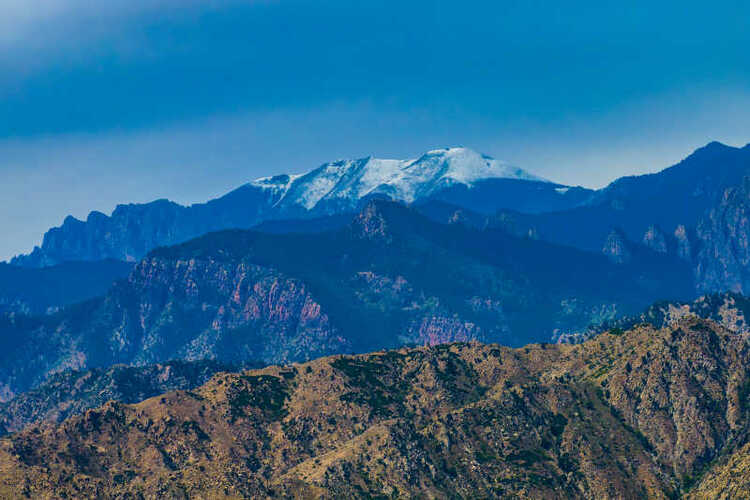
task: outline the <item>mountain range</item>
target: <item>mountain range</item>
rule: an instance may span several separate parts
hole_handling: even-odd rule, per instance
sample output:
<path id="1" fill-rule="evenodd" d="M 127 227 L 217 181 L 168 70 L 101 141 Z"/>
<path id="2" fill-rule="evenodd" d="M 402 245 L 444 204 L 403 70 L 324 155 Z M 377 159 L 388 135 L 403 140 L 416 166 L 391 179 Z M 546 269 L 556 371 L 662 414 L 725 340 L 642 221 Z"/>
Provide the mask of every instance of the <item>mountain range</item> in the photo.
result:
<path id="1" fill-rule="evenodd" d="M 428 152 L 415 160 L 382 160 L 369 157 L 352 161 L 337 161 L 323 165 L 303 175 L 280 175 L 255 180 L 217 199 L 187 207 L 163 199 L 143 205 L 119 205 L 110 216 L 93 211 L 84 222 L 68 216 L 62 226 L 46 232 L 42 245 L 28 255 L 15 257 L 11 262 L 17 265 L 39 267 L 70 261 L 111 259 L 135 262 L 155 247 L 180 243 L 208 232 L 226 229 L 247 229 L 268 220 L 304 219 L 355 211 L 371 197 L 384 197 L 409 203 L 431 199 L 441 200 L 484 213 L 493 213 L 500 209 L 511 209 L 529 212 L 564 209 L 582 203 L 590 193 L 582 188 L 570 188 L 546 181 L 520 169 L 465 148 L 450 148 Z"/>
<path id="2" fill-rule="evenodd" d="M 94 212 L 83 222 L 70 217 L 47 233 L 41 247 L 0 266 L 0 436 L 0 498 L 414 498 L 498 497 L 531 498 L 737 498 L 750 488 L 750 300 L 743 295 L 750 285 L 750 149 L 710 143 L 663 172 L 620 179 L 600 191 L 561 185 L 462 147 L 431 151 L 414 160 L 366 159 L 328 163 L 306 174 L 261 178 L 208 203 L 185 206 L 166 201 L 120 206 L 109 216 Z"/>
<path id="3" fill-rule="evenodd" d="M 659 498 L 742 498 L 750 485 L 750 380 L 746 371 L 750 358 L 747 334 L 730 331 L 708 320 L 688 317 L 663 330 L 644 325 L 626 332 L 606 333 L 582 345 L 532 345 L 518 349 L 474 343 L 460 343 L 319 359 L 308 363 L 215 375 L 207 384 L 193 390 L 170 392 L 133 405 L 112 401 L 55 425 L 34 425 L 0 440 L 0 495 L 6 498 L 415 498 Z"/>
<path id="4" fill-rule="evenodd" d="M 662 297 L 688 298 L 693 288 L 687 265 L 654 252 L 644 252 L 626 264 L 614 264 L 606 256 L 516 236 L 491 228 L 479 230 L 460 224 L 441 224 L 398 202 L 371 200 L 346 228 L 314 234 L 275 234 L 236 230 L 212 233 L 180 245 L 156 249 L 135 266 L 128 278 L 114 284 L 102 297 L 68 307 L 53 315 L 8 317 L 0 327 L 0 401 L 39 384 L 62 369 L 86 369 L 120 363 L 140 365 L 178 359 L 215 359 L 229 364 L 256 361 L 271 363 L 302 361 L 329 354 L 359 352 L 408 344 L 430 344 L 474 340 L 517 345 L 550 339 L 559 330 L 574 330 L 624 314 L 633 314 Z"/>
<path id="5" fill-rule="evenodd" d="M 0 267 L 0 400 L 6 401 L 67 369 L 86 370 L 120 364 L 142 366 L 174 360 L 215 360 L 227 364 L 299 362 L 330 354 L 364 352 L 403 345 L 476 340 L 518 346 L 531 342 L 581 339 L 626 321 L 657 300 L 689 302 L 705 292 L 728 290 L 741 293 L 750 271 L 748 214 L 750 150 L 711 143 L 671 168 L 658 173 L 622 179 L 599 191 L 561 186 L 465 148 L 438 149 L 411 161 L 367 159 L 329 163 L 304 175 L 260 178 L 216 200 L 186 208 L 166 201 L 117 208 L 111 217 L 94 213 L 84 222 L 68 218 L 63 226 L 48 232 L 43 247 Z M 253 230 L 209 230 L 228 226 L 253 226 Z M 163 246 L 210 231 L 185 243 Z"/>
<path id="6" fill-rule="evenodd" d="M 620 178 L 599 191 L 566 186 L 547 181 L 521 169 L 464 148 L 452 148 L 428 152 L 415 160 L 383 160 L 372 158 L 328 163 L 303 175 L 283 175 L 257 179 L 217 199 L 186 207 L 163 199 L 143 205 L 119 205 L 110 216 L 93 211 L 84 222 L 68 216 L 62 226 L 48 230 L 41 245 L 29 254 L 15 257 L 11 263 L 19 267 L 42 267 L 72 261 L 95 261 L 106 259 L 135 262 L 159 246 L 177 244 L 212 231 L 255 228 L 269 232 L 313 232 L 343 227 L 370 198 L 387 198 L 417 206 L 440 203 L 463 210 L 465 219 L 482 219 L 482 226 L 490 225 L 546 241 L 593 252 L 622 252 L 617 261 L 644 247 L 690 263 L 697 293 L 732 290 L 740 292 L 748 286 L 748 251 L 742 242 L 748 231 L 738 224 L 749 199 L 744 179 L 750 172 L 750 145 L 736 149 L 713 141 L 677 164 L 658 173 Z"/>

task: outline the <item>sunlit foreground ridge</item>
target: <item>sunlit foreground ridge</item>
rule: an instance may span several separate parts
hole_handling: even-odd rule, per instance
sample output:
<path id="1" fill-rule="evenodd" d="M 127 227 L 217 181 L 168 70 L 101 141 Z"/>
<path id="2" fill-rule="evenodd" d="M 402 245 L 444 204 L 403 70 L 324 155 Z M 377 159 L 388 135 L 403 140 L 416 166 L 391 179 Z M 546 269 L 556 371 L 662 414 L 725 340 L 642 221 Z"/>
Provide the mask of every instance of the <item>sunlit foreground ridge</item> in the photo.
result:
<path id="1" fill-rule="evenodd" d="M 0 440 L 0 497 L 9 498 L 119 497 L 124 498 L 256 498 L 273 497 L 370 498 L 519 496 L 525 498 L 736 498 L 750 486 L 748 334 L 731 331 L 709 320 L 687 317 L 661 330 L 644 324 L 625 332 L 604 333 L 580 345 L 535 344 L 516 349 L 476 343 L 458 343 L 349 356 L 332 356 L 305 363 L 234 373 L 219 373 L 197 390 L 171 392 L 134 405 L 111 402 L 58 425 L 36 425 Z"/>

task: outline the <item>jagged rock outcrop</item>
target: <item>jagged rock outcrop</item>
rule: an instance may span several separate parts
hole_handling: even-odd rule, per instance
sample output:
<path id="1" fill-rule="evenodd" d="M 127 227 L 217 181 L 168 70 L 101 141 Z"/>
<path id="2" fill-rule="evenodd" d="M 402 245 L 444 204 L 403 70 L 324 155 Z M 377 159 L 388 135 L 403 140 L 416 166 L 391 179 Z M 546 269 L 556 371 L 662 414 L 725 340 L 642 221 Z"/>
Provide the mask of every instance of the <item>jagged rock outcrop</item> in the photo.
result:
<path id="1" fill-rule="evenodd" d="M 676 228 L 674 232 L 674 236 L 676 243 L 676 252 L 679 258 L 688 262 L 692 262 L 694 255 L 694 244 L 692 241 L 694 240 L 694 236 L 684 225 L 680 224 Z"/>
<path id="2" fill-rule="evenodd" d="M 740 185 L 726 190 L 720 202 L 698 223 L 697 232 L 701 246 L 696 257 L 696 276 L 697 286 L 700 291 L 732 291 L 741 293 L 750 291 L 750 178 L 745 178 Z"/>
<path id="3" fill-rule="evenodd" d="M 353 233 L 358 237 L 370 240 L 381 239 L 385 241 L 390 241 L 390 237 L 388 233 L 388 224 L 386 220 L 386 216 L 382 212 L 383 205 L 375 202 L 369 202 L 355 217 L 352 223 Z"/>
<path id="4" fill-rule="evenodd" d="M 563 332 L 554 339 L 559 343 L 566 343 L 577 344 L 587 341 L 599 334 L 610 331 L 621 331 L 631 329 L 642 324 L 648 324 L 655 328 L 664 328 L 672 326 L 688 318 L 700 318 L 710 320 L 730 330 L 742 333 L 750 333 L 750 298 L 740 294 L 728 292 L 720 294 L 716 293 L 702 296 L 692 301 L 661 301 L 653 304 L 637 315 L 625 315 L 612 320 L 606 320 L 599 324 L 595 324 L 582 331 L 574 332 Z"/>
<path id="5" fill-rule="evenodd" d="M 60 227 L 50 229 L 44 236 L 43 243 L 28 255 L 22 255 L 12 259 L 11 263 L 28 267 L 43 267 L 69 261 L 93 261 L 110 259 L 133 262 L 138 261 L 154 248 L 180 243 L 212 231 L 230 228 L 248 228 L 273 216 L 273 206 L 280 198 L 282 191 L 248 184 L 218 199 L 186 207 L 167 200 L 159 200 L 145 204 L 118 205 L 110 217 L 100 212 L 91 212 L 85 222 L 68 216 Z"/>
<path id="6" fill-rule="evenodd" d="M 602 253 L 606 256 L 613 262 L 619 264 L 629 263 L 633 257 L 630 243 L 627 240 L 623 232 L 617 229 L 612 229 L 605 240 L 602 249 Z"/>
<path id="7" fill-rule="evenodd" d="M 232 497 L 333 498 L 412 497 L 428 493 L 434 497 L 595 498 L 674 498 L 743 491 L 738 485 L 746 484 L 750 394 L 748 337 L 704 320 L 688 319 L 661 331 L 645 325 L 616 335 L 606 334 L 579 346 L 531 345 L 519 349 L 463 343 L 322 359 L 303 364 L 218 375 L 198 390 L 173 392 L 133 405 L 111 402 L 54 426 L 35 426 L 0 440 L 0 496 L 11 498 L 68 497 Z"/>
<path id="8" fill-rule="evenodd" d="M 656 225 L 651 225 L 644 234 L 642 240 L 642 244 L 646 247 L 655 252 L 664 254 L 668 253 L 669 249 L 667 238 L 666 234 Z"/>

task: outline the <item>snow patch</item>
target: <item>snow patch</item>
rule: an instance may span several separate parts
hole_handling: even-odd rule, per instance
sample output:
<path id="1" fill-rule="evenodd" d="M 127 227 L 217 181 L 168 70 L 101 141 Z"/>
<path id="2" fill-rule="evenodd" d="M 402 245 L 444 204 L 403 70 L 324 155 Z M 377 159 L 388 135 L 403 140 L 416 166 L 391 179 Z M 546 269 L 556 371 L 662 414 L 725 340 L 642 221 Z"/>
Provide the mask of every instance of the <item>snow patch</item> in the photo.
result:
<path id="1" fill-rule="evenodd" d="M 478 181 L 489 179 L 515 179 L 542 182 L 550 182 L 531 174 L 518 167 L 478 153 L 468 148 L 457 147 L 429 151 L 418 159 L 406 160 L 366 158 L 355 160 L 341 160 L 325 164 L 307 174 L 267 177 L 255 180 L 250 184 L 265 189 L 271 189 L 283 192 L 279 203 L 300 206 L 310 211 L 323 201 L 350 204 L 353 208 L 360 199 L 370 195 L 385 194 L 400 201 L 412 202 L 451 185 L 459 184 L 471 187 Z"/>

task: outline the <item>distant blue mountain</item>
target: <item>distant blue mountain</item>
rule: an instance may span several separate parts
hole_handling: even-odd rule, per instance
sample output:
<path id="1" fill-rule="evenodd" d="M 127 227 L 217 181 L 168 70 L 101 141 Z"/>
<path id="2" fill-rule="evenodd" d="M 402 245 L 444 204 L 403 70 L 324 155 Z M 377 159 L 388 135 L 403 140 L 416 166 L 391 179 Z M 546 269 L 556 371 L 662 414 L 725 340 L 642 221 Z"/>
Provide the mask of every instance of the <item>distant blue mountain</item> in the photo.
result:
<path id="1" fill-rule="evenodd" d="M 109 259 L 136 261 L 154 248 L 179 243 L 211 231 L 236 228 L 249 228 L 268 221 L 318 218 L 322 216 L 355 212 L 369 198 L 388 198 L 409 203 L 433 199 L 441 200 L 488 214 L 507 209 L 531 213 L 569 209 L 586 201 L 593 192 L 582 188 L 571 188 L 546 181 L 519 168 L 464 148 L 452 148 L 428 152 L 415 160 L 384 160 L 372 158 L 328 163 L 303 175 L 282 175 L 258 179 L 212 201 L 187 207 L 165 200 L 144 204 L 120 205 L 110 216 L 93 211 L 84 222 L 68 216 L 61 227 L 53 228 L 46 233 L 42 245 L 30 254 L 13 258 L 12 264 L 33 267 L 42 267 L 73 260 L 86 261 Z"/>
<path id="2" fill-rule="evenodd" d="M 652 226 L 658 228 L 671 238 L 682 239 L 697 227 L 702 217 L 722 199 L 726 190 L 742 183 L 744 178 L 750 174 L 750 145 L 740 148 L 730 147 L 717 142 L 713 142 L 697 150 L 678 164 L 654 174 L 624 177 L 596 192 L 584 203 L 571 209 L 541 214 L 520 214 L 515 217 L 518 224 L 534 227 L 540 238 L 566 245 L 594 251 L 600 250 L 613 227 L 619 228 L 629 240 L 641 243 Z"/>
<path id="3" fill-rule="evenodd" d="M 742 195 L 731 196 L 731 204 L 718 211 L 729 190 L 737 188 L 750 173 L 750 145 L 740 149 L 713 142 L 697 150 L 679 163 L 658 173 L 621 178 L 597 191 L 551 183 L 524 170 L 462 147 L 431 151 L 414 160 L 386 160 L 371 158 L 330 162 L 302 175 L 282 175 L 255 180 L 215 200 L 186 207 L 162 199 L 148 204 L 118 206 L 110 217 L 93 211 L 84 222 L 68 216 L 62 226 L 47 231 L 42 246 L 12 260 L 13 264 L 26 267 L 43 267 L 69 261 L 94 261 L 109 259 L 136 262 L 154 248 L 177 244 L 213 231 L 252 228 L 271 233 L 324 231 L 342 227 L 369 199 L 386 198 L 411 204 L 433 219 L 450 223 L 441 210 L 453 218 L 458 208 L 474 227 L 495 227 L 514 234 L 608 255 L 613 261 L 622 261 L 645 248 L 685 261 L 692 267 L 697 292 L 744 291 L 750 281 L 750 259 L 743 254 L 741 238 L 729 226 L 743 219 L 729 213 L 741 209 Z M 708 255 L 709 250 L 719 257 L 715 260 Z"/>
<path id="4" fill-rule="evenodd" d="M 0 313 L 45 314 L 54 312 L 64 306 L 90 299 L 103 294 L 118 279 L 126 277 L 133 268 L 133 264 L 109 259 L 108 261 L 70 262 L 43 268 L 28 268 L 0 263 Z"/>

